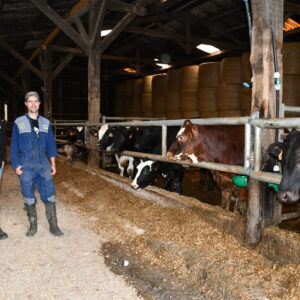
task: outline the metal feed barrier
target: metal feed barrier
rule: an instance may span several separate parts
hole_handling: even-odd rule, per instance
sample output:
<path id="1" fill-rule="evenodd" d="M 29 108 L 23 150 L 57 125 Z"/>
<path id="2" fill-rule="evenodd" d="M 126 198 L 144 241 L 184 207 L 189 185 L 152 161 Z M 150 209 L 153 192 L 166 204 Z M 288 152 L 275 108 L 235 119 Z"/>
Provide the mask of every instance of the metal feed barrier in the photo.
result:
<path id="1" fill-rule="evenodd" d="M 244 125 L 245 127 L 244 165 L 242 166 L 208 162 L 204 162 L 192 163 L 184 161 L 175 160 L 170 160 L 166 157 L 167 147 L 167 126 L 181 126 L 186 119 L 174 120 L 157 120 L 102 123 L 59 123 L 60 126 L 85 126 L 85 145 L 87 146 L 89 143 L 87 139 L 90 127 L 99 127 L 104 124 L 111 126 L 162 126 L 162 155 L 156 155 L 145 153 L 129 151 L 123 151 L 122 154 L 142 158 L 147 157 L 154 160 L 178 164 L 188 166 L 208 169 L 238 174 L 247 176 L 258 181 L 279 184 L 281 180 L 281 175 L 273 173 L 267 172 L 261 170 L 261 159 L 262 155 L 261 142 L 261 133 L 263 128 L 273 129 L 284 128 L 300 128 L 300 118 L 258 119 L 258 112 L 254 112 L 250 117 L 207 118 L 201 119 L 192 119 L 192 124 L 203 125 Z M 299 210 L 297 213 L 290 213 L 282 216 L 282 221 L 300 216 Z M 294 112 L 300 112 L 300 108 L 296 107 L 289 107 L 285 106 L 283 111 Z M 117 117 L 110 117 L 110 120 L 121 119 Z M 127 118 L 131 120 L 136 118 Z M 90 149 L 96 148 L 86 147 Z"/>

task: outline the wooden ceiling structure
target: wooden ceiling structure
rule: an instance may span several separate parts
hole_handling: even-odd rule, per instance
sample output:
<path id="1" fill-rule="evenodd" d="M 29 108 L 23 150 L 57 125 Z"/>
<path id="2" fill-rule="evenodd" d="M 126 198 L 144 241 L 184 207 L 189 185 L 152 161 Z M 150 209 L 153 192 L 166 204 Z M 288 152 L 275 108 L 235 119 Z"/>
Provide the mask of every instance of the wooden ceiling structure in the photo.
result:
<path id="1" fill-rule="evenodd" d="M 11 99 L 16 102 L 30 88 L 44 93 L 44 98 L 51 98 L 51 84 L 63 78 L 76 81 L 88 76 L 88 65 L 97 61 L 89 62 L 89 52 L 94 49 L 98 60 L 101 77 L 105 82 L 120 81 L 133 76 L 138 77 L 161 72 L 161 68 L 156 65 L 155 58 L 163 61 L 164 56 L 170 59 L 170 64 L 175 67 L 213 60 L 219 60 L 225 56 L 237 55 L 243 51 L 249 51 L 249 33 L 244 1 L 239 0 L 81 0 L 0 0 L 0 99 Z M 300 5 L 298 0 L 284 0 L 284 20 L 289 18 L 300 23 Z M 221 51 L 215 54 L 206 54 L 195 47 L 201 43 L 217 46 Z M 300 28 L 285 33 L 285 40 L 300 40 Z M 111 28 L 111 34 L 101 38 L 100 31 Z M 123 70 L 128 67 L 135 70 L 135 73 L 129 73 Z M 49 104 L 45 109 L 51 111 L 51 99 Z"/>

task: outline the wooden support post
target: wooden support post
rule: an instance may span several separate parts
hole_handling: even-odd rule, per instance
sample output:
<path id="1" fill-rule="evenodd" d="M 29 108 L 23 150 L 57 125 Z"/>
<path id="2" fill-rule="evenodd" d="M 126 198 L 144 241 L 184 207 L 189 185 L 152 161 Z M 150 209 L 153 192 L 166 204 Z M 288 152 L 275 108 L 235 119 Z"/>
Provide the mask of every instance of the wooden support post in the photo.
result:
<path id="1" fill-rule="evenodd" d="M 282 28 L 283 26 L 283 0 L 264 1 L 254 0 L 251 3 L 253 20 L 252 37 L 252 43 L 251 62 L 253 74 L 252 102 L 251 109 L 252 111 L 259 111 L 261 118 L 267 118 L 275 117 L 276 100 L 274 84 L 274 61 L 272 45 L 272 35 L 271 30 L 273 27 L 280 72 L 282 75 L 282 58 L 281 54 L 283 38 Z M 249 200 L 247 216 L 246 238 L 248 245 L 254 245 L 258 243 L 261 237 L 263 227 L 271 221 L 263 219 L 269 215 L 278 216 L 277 212 L 278 208 L 275 202 L 271 208 L 264 204 L 264 195 L 262 183 L 251 179 L 249 186 Z M 265 128 L 262 132 L 262 165 L 267 157 L 266 152 L 267 147 L 275 141 L 275 131 Z M 264 210 L 266 207 L 273 210 L 270 214 Z"/>
<path id="2" fill-rule="evenodd" d="M 52 120 L 52 69 L 52 54 L 50 50 L 46 49 L 44 51 L 44 116 L 49 119 Z"/>
<path id="3" fill-rule="evenodd" d="M 101 54 L 99 50 L 96 46 L 100 40 L 100 35 L 94 38 L 98 39 L 93 44 L 89 43 L 88 71 L 88 121 L 92 123 L 98 123 L 100 120 L 100 72 Z M 96 8 L 96 0 L 89 0 L 89 41 L 91 41 L 93 36 L 94 31 L 96 30 L 95 25 L 97 16 L 95 6 Z M 91 168 L 95 167 L 99 167 L 99 155 L 98 151 L 88 149 L 88 166 Z M 90 137 L 90 146 L 96 146 L 97 138 L 94 137 Z"/>

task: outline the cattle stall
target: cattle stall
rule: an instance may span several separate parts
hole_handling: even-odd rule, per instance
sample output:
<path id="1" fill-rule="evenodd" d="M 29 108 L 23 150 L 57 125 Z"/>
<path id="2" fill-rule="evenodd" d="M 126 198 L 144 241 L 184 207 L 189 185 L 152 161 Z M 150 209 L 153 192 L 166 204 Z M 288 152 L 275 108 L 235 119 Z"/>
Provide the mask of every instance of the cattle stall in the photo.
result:
<path id="1" fill-rule="evenodd" d="M 257 119 L 257 114 L 255 114 L 250 118 L 246 117 L 238 118 L 221 118 L 199 119 L 194 119 L 192 120 L 194 124 L 217 125 L 239 125 L 241 124 L 245 126 L 244 166 L 233 166 L 217 163 L 207 162 L 191 163 L 184 161 L 174 161 L 166 159 L 166 139 L 167 127 L 176 125 L 181 126 L 184 120 L 150 121 L 116 122 L 106 124 L 112 126 L 162 126 L 162 141 L 162 156 L 145 153 L 140 153 L 129 151 L 124 151 L 123 154 L 142 158 L 144 157 L 148 157 L 154 160 L 180 164 L 182 165 L 200 168 L 204 168 L 245 175 L 259 181 L 278 184 L 281 178 L 279 174 L 274 174 L 260 170 L 261 160 L 261 142 L 260 127 L 264 126 L 269 128 L 298 127 L 297 123 L 297 119 L 291 119 L 283 121 L 277 120 Z M 264 227 L 274 224 L 278 224 L 283 220 L 287 220 L 299 217 L 299 211 L 282 214 L 281 209 L 279 205 L 280 211 L 270 211 L 270 207 L 267 208 L 263 215 L 265 217 L 261 221 Z M 96 124 L 86 124 L 86 127 L 92 127 L 104 125 L 103 123 Z M 261 125 L 260 122 L 265 124 L 269 125 Z M 252 222 L 248 218 L 247 222 Z M 63 125 L 71 125 L 67 123 Z"/>

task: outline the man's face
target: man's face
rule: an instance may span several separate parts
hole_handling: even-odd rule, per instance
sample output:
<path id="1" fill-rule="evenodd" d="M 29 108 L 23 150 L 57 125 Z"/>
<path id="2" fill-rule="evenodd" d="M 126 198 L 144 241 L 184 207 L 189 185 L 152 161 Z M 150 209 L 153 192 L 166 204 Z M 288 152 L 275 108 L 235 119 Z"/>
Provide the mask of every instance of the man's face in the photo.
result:
<path id="1" fill-rule="evenodd" d="M 30 96 L 25 103 L 26 107 L 28 108 L 28 112 L 33 113 L 37 113 L 39 110 L 40 102 L 36 97 L 32 96 Z"/>

